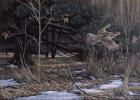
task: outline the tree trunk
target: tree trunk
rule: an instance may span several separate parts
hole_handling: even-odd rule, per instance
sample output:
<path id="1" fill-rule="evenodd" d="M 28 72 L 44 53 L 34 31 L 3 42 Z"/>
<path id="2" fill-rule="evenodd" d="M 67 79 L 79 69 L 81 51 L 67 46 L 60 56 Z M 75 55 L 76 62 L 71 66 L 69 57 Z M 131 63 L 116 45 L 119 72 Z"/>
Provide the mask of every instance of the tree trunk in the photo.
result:
<path id="1" fill-rule="evenodd" d="M 129 80 L 129 76 L 127 74 L 124 79 L 124 94 L 127 95 L 129 90 L 128 85 Z"/>
<path id="2" fill-rule="evenodd" d="M 28 51 L 24 54 L 26 55 L 22 55 L 20 51 L 16 50 L 14 53 L 14 55 L 11 61 L 9 62 L 12 63 L 18 66 L 18 68 L 21 68 L 19 69 L 28 67 L 35 64 L 34 63 L 32 60 L 30 52 L 29 54 Z"/>

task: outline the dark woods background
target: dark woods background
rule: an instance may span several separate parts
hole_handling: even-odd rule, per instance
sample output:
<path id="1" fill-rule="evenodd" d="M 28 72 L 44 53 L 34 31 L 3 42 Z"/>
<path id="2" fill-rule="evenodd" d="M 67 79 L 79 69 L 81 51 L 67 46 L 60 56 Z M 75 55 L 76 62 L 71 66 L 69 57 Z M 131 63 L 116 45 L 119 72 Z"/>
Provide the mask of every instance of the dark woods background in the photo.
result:
<path id="1" fill-rule="evenodd" d="M 104 53 L 107 51 L 102 45 L 98 44 L 94 47 L 97 58 L 99 58 L 104 55 L 112 54 L 113 53 L 117 58 L 117 54 L 121 52 L 121 53 L 125 54 L 127 50 L 130 54 L 134 54 L 139 51 L 139 44 L 137 43 L 133 43 L 133 39 L 139 37 L 139 23 L 136 23 L 132 28 L 130 32 L 129 33 L 131 34 L 126 34 L 123 27 L 116 19 L 115 13 L 114 14 L 114 15 L 107 12 L 107 5 L 102 5 L 102 6 L 97 3 L 91 3 L 91 0 L 85 0 L 85 2 L 80 0 L 44 0 L 42 7 L 41 13 L 43 17 L 49 18 L 51 17 L 56 20 L 60 20 L 63 19 L 64 14 L 68 14 L 69 16 L 69 24 L 64 25 L 63 21 L 60 21 L 59 25 L 72 28 L 84 36 L 89 32 L 94 34 L 95 33 L 101 28 L 107 24 L 109 23 L 113 26 L 107 30 L 116 32 L 117 31 L 122 33 L 119 37 L 115 38 L 116 42 L 117 42 L 121 45 L 121 49 L 117 51 L 113 52 L 109 53 Z M 0 3 L 1 4 L 0 9 L 0 33 L 6 32 L 9 31 L 12 35 L 12 33 L 16 33 L 17 31 L 14 26 L 21 28 L 25 27 L 25 23 L 26 25 L 26 29 L 27 33 L 37 39 L 38 39 L 38 25 L 34 19 L 32 17 L 33 12 L 29 9 L 20 3 L 15 0 L 1 0 Z M 9 40 L 4 40 L 2 36 L 0 42 L 1 51 L 4 52 L 15 52 L 19 51 L 19 48 L 16 48 L 17 42 L 16 42 L 17 37 L 23 37 L 20 39 L 22 40 L 24 45 L 25 43 L 24 36 L 19 36 L 11 38 L 7 39 Z M 32 41 L 27 54 L 31 54 L 35 50 L 37 55 L 36 45 Z M 45 51 L 40 51 L 43 52 L 47 55 L 50 48 L 50 44 L 47 44 L 47 46 L 41 49 L 45 50 L 44 49 L 44 48 L 47 50 Z M 43 35 L 42 34 L 42 39 L 46 39 L 46 40 L 52 37 L 53 36 L 47 35 L 49 36 Z M 61 38 L 65 40 L 69 40 L 67 36 L 62 36 Z M 78 40 L 79 38 L 76 33 L 72 36 Z M 42 19 L 42 23 L 46 24 L 45 23 L 49 20 L 44 19 Z M 125 41 L 128 37 L 129 35 L 129 44 Z M 25 0 L 18 0 L 26 3 L 27 1 Z M 43 34 L 47 33 L 47 28 L 46 30 Z M 117 12 L 118 11 L 113 9 L 115 11 L 113 12 Z M 126 47 L 126 43 L 128 46 L 129 47 Z M 28 59 L 31 58 L 27 56 Z M 48 12 L 49 10 L 51 14 Z M 54 55 L 51 56 L 54 57 Z"/>

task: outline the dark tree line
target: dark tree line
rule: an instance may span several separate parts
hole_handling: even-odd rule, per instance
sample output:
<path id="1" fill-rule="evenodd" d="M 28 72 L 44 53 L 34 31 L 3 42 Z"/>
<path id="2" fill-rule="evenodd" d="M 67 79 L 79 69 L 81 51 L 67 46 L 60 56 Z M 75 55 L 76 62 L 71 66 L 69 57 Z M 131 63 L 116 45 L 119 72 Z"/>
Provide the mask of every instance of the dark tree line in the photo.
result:
<path id="1" fill-rule="evenodd" d="M 55 57 L 56 52 L 59 48 L 59 50 L 64 50 L 70 52 L 77 52 L 80 54 L 82 53 L 84 59 L 88 51 L 84 43 L 84 38 L 88 32 L 96 33 L 98 29 L 108 23 L 113 23 L 114 19 L 110 17 L 106 18 L 106 20 L 105 21 L 103 17 L 105 14 L 105 9 L 102 7 L 88 5 L 78 4 L 69 0 L 44 0 L 44 2 L 42 6 L 42 13 L 45 17 L 49 18 L 52 16 L 46 11 L 48 10 L 50 11 L 51 6 L 55 5 L 52 11 L 52 15 L 54 20 L 56 21 L 52 20 L 51 21 L 44 32 L 43 32 L 41 40 L 42 41 L 41 46 L 41 53 L 46 55 L 47 57 L 49 52 L 51 52 L 51 57 Z M 14 56 L 12 60 L 11 59 L 12 64 L 16 60 L 19 66 L 21 63 L 28 64 L 34 64 L 32 61 L 31 56 L 32 54 L 36 54 L 38 53 L 37 49 L 38 47 L 36 43 L 31 37 L 36 38 L 34 39 L 38 40 L 38 26 L 36 22 L 32 17 L 32 11 L 26 7 L 15 0 L 1 0 L 0 3 L 2 5 L 0 8 L 0 31 L 1 33 L 6 32 L 10 32 L 9 36 L 13 35 L 12 37 L 11 37 L 6 40 L 3 39 L 5 38 L 1 38 L 0 43 L 2 45 L 4 45 L 9 44 L 13 46 L 7 46 L 8 49 L 5 48 L 6 50 L 14 52 Z M 102 46 L 98 46 L 98 43 L 96 47 L 95 45 L 95 50 L 98 52 L 97 55 L 100 56 L 104 53 L 104 50 Z M 63 19 L 64 14 L 68 14 L 69 16 L 69 23 L 65 25 L 62 19 Z M 115 30 L 122 32 L 122 30 L 120 26 L 118 26 L 114 25 L 110 30 L 117 31 Z M 20 57 L 22 49 L 24 49 L 26 48 L 24 57 L 25 56 L 23 61 L 21 61 Z M 48 20 L 49 19 L 42 19 L 42 23 L 45 25 Z M 123 40 L 123 35 L 121 35 L 118 39 L 118 41 Z M 26 29 L 26 34 L 22 31 L 15 28 L 22 29 Z M 19 33 L 19 30 L 21 35 L 14 35 L 16 33 Z M 25 3 L 26 3 L 26 0 L 19 0 L 21 1 Z M 136 29 L 134 31 L 136 34 Z M 28 42 L 28 45 L 24 45 L 27 44 Z M 25 26 L 26 23 L 26 28 Z"/>

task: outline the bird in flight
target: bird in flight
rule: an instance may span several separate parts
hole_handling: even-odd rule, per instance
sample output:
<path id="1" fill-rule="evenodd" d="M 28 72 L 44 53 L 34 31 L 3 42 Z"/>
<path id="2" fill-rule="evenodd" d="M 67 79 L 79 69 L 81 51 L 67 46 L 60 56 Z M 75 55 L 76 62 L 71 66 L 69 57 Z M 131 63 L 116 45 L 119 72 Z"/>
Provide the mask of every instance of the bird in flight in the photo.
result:
<path id="1" fill-rule="evenodd" d="M 114 38 L 119 35 L 121 34 L 118 32 L 109 32 L 105 30 L 111 26 L 110 24 L 108 25 L 107 25 L 102 28 L 98 31 L 96 35 L 91 33 L 88 33 L 86 37 L 86 43 L 90 45 L 94 45 L 98 43 L 100 43 L 104 45 L 107 49 L 112 50 L 116 50 L 120 48 L 120 45 L 116 43 L 114 42 L 116 41 L 111 40 Z"/>

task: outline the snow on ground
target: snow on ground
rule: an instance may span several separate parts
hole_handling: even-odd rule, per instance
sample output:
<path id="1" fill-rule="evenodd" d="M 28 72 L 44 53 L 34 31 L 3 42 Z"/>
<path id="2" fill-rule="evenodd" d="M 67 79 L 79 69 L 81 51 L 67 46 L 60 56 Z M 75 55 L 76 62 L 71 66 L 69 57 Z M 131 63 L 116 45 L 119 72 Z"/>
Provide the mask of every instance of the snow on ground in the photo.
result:
<path id="1" fill-rule="evenodd" d="M 84 77 L 74 77 L 77 79 L 82 79 Z"/>
<path id="2" fill-rule="evenodd" d="M 129 95 L 136 95 L 136 94 L 130 91 L 128 91 Z"/>
<path id="3" fill-rule="evenodd" d="M 13 68 L 17 69 L 19 67 L 17 65 L 11 64 L 7 66 L 11 67 L 9 68 Z"/>
<path id="4" fill-rule="evenodd" d="M 13 80 L 13 78 L 5 80 L 0 80 L 0 85 L 1 87 L 5 87 L 17 85 L 19 84 L 17 82 Z"/>
<path id="5" fill-rule="evenodd" d="M 105 92 L 105 90 L 109 89 L 118 88 L 122 86 L 123 86 L 123 82 L 120 78 L 119 80 L 112 80 L 112 82 L 107 84 L 99 85 L 99 87 L 95 88 L 85 89 L 81 89 L 87 93 L 94 93 L 92 94 L 96 93 Z M 127 91 L 129 92 L 129 95 L 140 95 L 140 94 L 135 93 L 131 91 Z M 140 83 L 128 83 L 134 86 L 139 86 L 140 84 Z M 80 86 L 81 85 L 86 85 L 79 82 L 75 83 Z M 73 90 L 74 92 L 78 91 L 77 92 L 80 90 Z"/>
<path id="6" fill-rule="evenodd" d="M 0 70 L 3 70 L 3 68 L 0 68 Z"/>
<path id="7" fill-rule="evenodd" d="M 129 95 L 132 96 L 140 95 L 140 94 L 132 92 L 133 91 L 128 91 Z"/>
<path id="8" fill-rule="evenodd" d="M 74 83 L 79 86 L 85 85 L 86 84 L 79 82 Z"/>
<path id="9" fill-rule="evenodd" d="M 88 89 L 84 88 L 86 89 L 80 89 L 83 91 L 89 94 L 94 94 L 104 92 L 103 90 L 93 89 L 95 88 Z M 78 93 L 81 91 L 77 89 L 74 90 L 71 90 L 71 92 Z"/>
<path id="10" fill-rule="evenodd" d="M 84 71 L 78 70 L 80 71 L 73 71 L 72 74 L 80 74 Z"/>
<path id="11" fill-rule="evenodd" d="M 99 89 L 111 89 L 120 87 L 124 84 L 123 83 L 121 79 L 117 80 L 113 80 L 111 83 L 107 84 L 104 84 L 99 86 Z"/>
<path id="12" fill-rule="evenodd" d="M 97 79 L 93 76 L 91 76 L 89 77 L 93 80 L 95 80 Z"/>
<path id="13" fill-rule="evenodd" d="M 73 94 L 74 93 L 76 93 L 80 91 L 77 89 L 73 90 L 70 91 L 73 92 L 73 93 L 64 92 L 49 91 L 45 92 L 40 92 L 40 95 L 25 97 L 19 97 L 15 99 L 17 100 L 82 100 L 82 97 L 78 96 L 79 95 Z M 100 84 L 98 88 L 93 88 L 87 89 L 88 88 L 83 88 L 81 89 L 87 93 L 92 94 L 107 92 L 104 90 L 108 89 L 117 88 L 122 86 L 123 84 L 122 80 L 120 79 L 118 80 L 112 80 L 111 83 L 101 85 Z M 129 95 L 131 96 L 140 95 L 140 94 L 135 93 L 131 91 L 128 91 Z M 76 82 L 76 85 L 87 85 L 79 82 Z M 135 84 L 133 83 L 130 84 L 137 85 L 135 82 Z"/>
<path id="14" fill-rule="evenodd" d="M 72 55 L 73 54 L 68 54 L 67 52 L 67 54 L 59 51 L 57 52 L 55 57 L 71 57 Z M 50 52 L 48 56 L 51 57 L 51 53 Z"/>
<path id="15" fill-rule="evenodd" d="M 121 77 L 117 75 L 113 75 L 114 78 L 119 78 Z"/>
<path id="16" fill-rule="evenodd" d="M 105 91 L 94 89 L 81 89 L 87 93 L 98 93 L 103 92 Z"/>
<path id="17" fill-rule="evenodd" d="M 129 85 L 136 86 L 140 86 L 140 83 L 129 83 Z"/>
<path id="18" fill-rule="evenodd" d="M 39 92 L 42 94 L 35 96 L 23 97 L 19 97 L 15 100 L 81 100 L 80 97 L 75 94 L 70 93 L 66 92 L 60 92 L 52 91 L 49 91 L 45 92 Z"/>
<path id="19" fill-rule="evenodd" d="M 71 64 L 79 65 L 84 63 L 82 62 L 73 62 Z M 85 72 L 85 69 L 83 69 L 82 72 Z"/>

